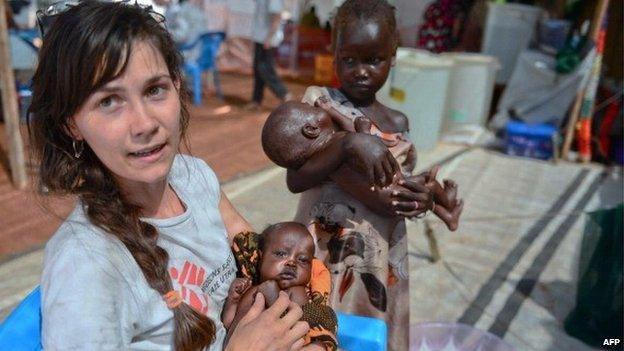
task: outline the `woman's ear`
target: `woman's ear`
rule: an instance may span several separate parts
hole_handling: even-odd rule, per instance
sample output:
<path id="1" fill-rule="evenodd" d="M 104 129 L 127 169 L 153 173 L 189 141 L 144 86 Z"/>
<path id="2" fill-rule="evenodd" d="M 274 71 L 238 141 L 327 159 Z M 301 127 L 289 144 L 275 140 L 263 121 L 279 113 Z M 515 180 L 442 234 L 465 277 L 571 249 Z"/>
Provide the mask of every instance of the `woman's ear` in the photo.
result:
<path id="1" fill-rule="evenodd" d="M 314 125 L 309 123 L 306 123 L 302 128 L 302 134 L 307 138 L 312 139 L 316 139 L 320 134 L 320 129 L 318 125 Z"/>
<path id="2" fill-rule="evenodd" d="M 66 129 L 66 133 L 73 139 L 79 141 L 84 139 L 83 135 L 82 134 L 76 124 L 74 117 L 70 117 L 72 118 L 69 118 L 68 123 Z"/>

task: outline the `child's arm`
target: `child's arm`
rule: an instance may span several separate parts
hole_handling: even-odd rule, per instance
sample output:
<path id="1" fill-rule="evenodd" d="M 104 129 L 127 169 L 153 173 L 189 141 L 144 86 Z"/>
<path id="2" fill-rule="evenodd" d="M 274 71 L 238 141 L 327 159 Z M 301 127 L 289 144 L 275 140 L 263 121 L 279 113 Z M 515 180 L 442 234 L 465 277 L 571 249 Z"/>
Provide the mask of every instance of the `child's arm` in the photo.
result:
<path id="1" fill-rule="evenodd" d="M 302 192 L 316 186 L 326 179 L 343 164 L 347 164 L 356 171 L 364 175 L 369 188 L 375 184 L 382 186 L 390 184 L 395 173 L 400 170 L 398 163 L 383 142 L 374 136 L 360 133 L 351 133 L 339 132 L 329 144 L 324 149 L 318 152 L 305 162 L 303 166 L 296 170 L 289 169 L 287 173 L 287 184 L 290 191 L 294 193 Z"/>
<path id="2" fill-rule="evenodd" d="M 366 188 L 367 184 L 359 174 L 347 167 L 342 167 L 332 174 L 331 179 L 343 190 L 372 210 L 378 214 L 391 217 L 398 216 L 411 217 L 419 215 L 432 207 L 432 198 L 429 190 L 425 187 L 424 183 L 417 183 L 410 180 L 403 179 L 401 175 L 397 174 L 392 184 L 386 187 L 375 187 L 374 189 Z M 400 185 L 399 182 L 404 182 L 404 185 Z"/>

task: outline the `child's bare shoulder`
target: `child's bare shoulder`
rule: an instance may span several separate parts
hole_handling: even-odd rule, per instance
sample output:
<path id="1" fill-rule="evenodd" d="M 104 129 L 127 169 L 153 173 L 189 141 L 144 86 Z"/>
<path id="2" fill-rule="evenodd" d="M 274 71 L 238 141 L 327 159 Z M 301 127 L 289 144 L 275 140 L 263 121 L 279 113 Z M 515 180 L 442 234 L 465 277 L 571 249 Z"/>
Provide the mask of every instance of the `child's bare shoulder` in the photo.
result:
<path id="1" fill-rule="evenodd" d="M 382 105 L 386 111 L 386 116 L 390 119 L 397 129 L 399 131 L 409 131 L 409 124 L 407 116 L 400 111 L 390 108 L 386 105 Z"/>

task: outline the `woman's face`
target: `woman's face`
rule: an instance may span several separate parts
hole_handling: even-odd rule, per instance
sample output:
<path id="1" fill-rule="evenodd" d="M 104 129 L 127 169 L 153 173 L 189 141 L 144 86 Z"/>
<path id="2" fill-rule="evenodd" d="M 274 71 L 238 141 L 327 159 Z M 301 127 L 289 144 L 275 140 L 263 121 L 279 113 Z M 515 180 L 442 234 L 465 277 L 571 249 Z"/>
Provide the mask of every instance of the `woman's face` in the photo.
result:
<path id="1" fill-rule="evenodd" d="M 179 145 L 181 108 L 180 99 L 176 87 L 178 83 L 173 81 L 162 56 L 156 48 L 147 42 L 133 42 L 127 66 L 123 74 L 106 84 L 91 95 L 72 118 L 71 129 L 74 138 L 86 142 L 100 160 L 115 176 L 124 187 L 142 184 L 154 184 L 165 179 L 168 174 Z"/>

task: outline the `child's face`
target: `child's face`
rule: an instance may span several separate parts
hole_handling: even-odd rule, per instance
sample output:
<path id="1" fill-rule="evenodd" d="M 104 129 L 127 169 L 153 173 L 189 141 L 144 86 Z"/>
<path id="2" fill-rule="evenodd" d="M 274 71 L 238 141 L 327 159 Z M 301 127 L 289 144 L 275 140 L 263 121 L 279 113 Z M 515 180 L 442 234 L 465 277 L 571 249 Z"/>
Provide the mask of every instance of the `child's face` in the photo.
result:
<path id="1" fill-rule="evenodd" d="M 343 90 L 352 102 L 363 104 L 371 103 L 375 98 L 375 94 L 383 85 L 386 80 L 390 70 L 395 52 L 394 41 L 394 33 L 390 33 L 388 25 L 382 21 L 371 19 L 364 19 L 348 23 L 338 35 L 334 55 L 337 75 Z"/>
<path id="2" fill-rule="evenodd" d="M 261 281 L 264 281 L 272 279 L 276 281 L 281 290 L 295 286 L 301 286 L 305 285 L 309 282 L 311 274 L 311 265 L 314 254 L 314 243 L 311 234 L 304 228 L 297 226 L 285 226 L 272 233 L 268 239 L 262 252 L 262 260 L 260 269 Z"/>

